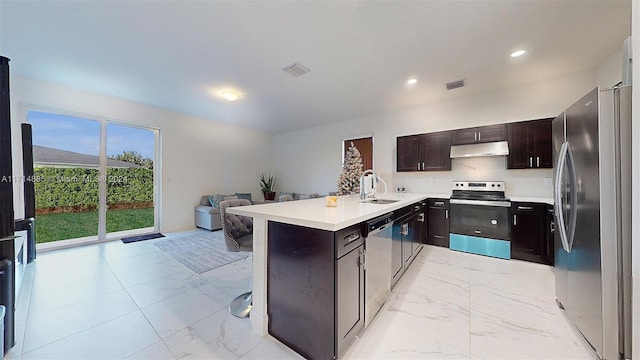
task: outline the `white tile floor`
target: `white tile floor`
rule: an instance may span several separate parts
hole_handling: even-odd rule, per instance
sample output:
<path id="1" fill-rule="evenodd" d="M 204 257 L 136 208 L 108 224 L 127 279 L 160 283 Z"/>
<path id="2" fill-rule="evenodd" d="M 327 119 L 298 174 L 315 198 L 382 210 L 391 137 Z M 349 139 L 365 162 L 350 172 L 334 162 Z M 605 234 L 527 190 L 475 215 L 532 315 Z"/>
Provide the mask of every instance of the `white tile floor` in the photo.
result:
<path id="1" fill-rule="evenodd" d="M 227 359 L 294 359 L 300 356 L 270 338 L 263 338 L 251 333 L 249 321 L 229 315 L 226 308 L 231 299 L 248 288 L 250 281 L 250 263 L 243 260 L 198 275 L 152 245 L 156 239 L 137 243 L 123 244 L 119 241 L 42 254 L 27 267 L 26 278 L 16 306 L 16 335 L 18 343 L 8 354 L 6 359 Z M 591 359 L 593 355 L 566 320 L 555 304 L 553 271 L 551 267 L 518 261 L 508 261 L 454 252 L 447 249 L 425 246 L 371 326 L 365 330 L 345 356 L 353 359 L 428 358 L 481 359 Z"/>

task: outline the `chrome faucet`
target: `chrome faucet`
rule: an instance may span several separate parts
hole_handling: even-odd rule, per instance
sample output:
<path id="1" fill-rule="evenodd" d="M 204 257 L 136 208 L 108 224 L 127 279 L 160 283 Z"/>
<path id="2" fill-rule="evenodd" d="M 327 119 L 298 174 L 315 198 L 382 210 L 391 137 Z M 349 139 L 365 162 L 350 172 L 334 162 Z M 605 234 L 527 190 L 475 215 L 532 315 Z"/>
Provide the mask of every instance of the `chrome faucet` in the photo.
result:
<path id="1" fill-rule="evenodd" d="M 385 195 L 387 192 L 387 186 L 383 179 L 378 176 L 376 172 L 370 169 L 364 171 L 360 178 L 360 201 L 372 200 L 376 199 L 376 188 L 379 181 L 383 183 L 385 187 Z M 373 176 L 366 176 L 370 174 Z"/>
<path id="2" fill-rule="evenodd" d="M 370 199 L 375 199 L 376 196 L 375 191 L 377 179 L 377 174 L 371 169 L 369 169 L 364 171 L 360 178 L 360 200 L 362 201 Z M 374 176 L 371 177 L 365 176 L 370 173 Z M 365 178 L 369 179 L 372 181 L 366 181 L 365 183 Z"/>

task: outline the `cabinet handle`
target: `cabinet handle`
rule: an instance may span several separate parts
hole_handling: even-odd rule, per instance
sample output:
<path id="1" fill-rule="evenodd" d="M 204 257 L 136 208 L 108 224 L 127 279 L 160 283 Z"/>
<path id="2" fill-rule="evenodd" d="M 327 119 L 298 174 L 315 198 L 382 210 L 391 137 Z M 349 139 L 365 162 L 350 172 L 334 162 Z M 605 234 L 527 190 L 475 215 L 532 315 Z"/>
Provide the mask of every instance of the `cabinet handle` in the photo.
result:
<path id="1" fill-rule="evenodd" d="M 520 210 L 533 210 L 533 208 L 529 206 L 518 206 L 517 209 Z"/>
<path id="2" fill-rule="evenodd" d="M 482 140 L 481 139 L 481 132 L 478 132 L 478 141 Z"/>
<path id="3" fill-rule="evenodd" d="M 420 162 L 418 162 L 417 165 L 417 169 L 419 172 L 420 168 Z"/>
<path id="4" fill-rule="evenodd" d="M 351 243 L 351 242 L 355 241 L 360 238 L 360 234 L 358 233 L 353 233 L 349 235 L 344 237 L 345 240 L 347 240 L 347 244 Z"/>
<path id="5" fill-rule="evenodd" d="M 536 157 L 536 162 L 538 169 L 540 166 L 540 157 L 538 157 L 540 156 Z"/>
<path id="6" fill-rule="evenodd" d="M 419 222 L 424 222 L 425 220 L 425 218 L 424 214 L 419 214 L 418 219 Z"/>
<path id="7" fill-rule="evenodd" d="M 360 250 L 359 257 L 359 265 L 363 267 L 364 270 L 366 270 L 366 250 L 362 249 L 364 250 Z"/>
<path id="8" fill-rule="evenodd" d="M 476 132 L 474 132 L 474 141 L 475 141 L 479 140 L 477 138 L 478 133 Z"/>
<path id="9" fill-rule="evenodd" d="M 483 233 L 479 230 L 474 230 L 474 233 L 477 234 L 481 234 Z"/>
<path id="10" fill-rule="evenodd" d="M 434 202 L 434 205 L 439 206 L 443 206 L 444 204 L 445 203 L 441 201 L 438 201 Z"/>
<path id="11" fill-rule="evenodd" d="M 513 224 L 514 226 L 517 225 L 517 215 L 514 214 L 513 217 Z"/>
<path id="12" fill-rule="evenodd" d="M 445 218 L 448 219 L 449 217 L 449 210 L 445 210 Z"/>
<path id="13" fill-rule="evenodd" d="M 550 224 L 550 232 L 553 233 L 555 232 L 555 224 L 556 223 L 552 222 Z"/>
<path id="14" fill-rule="evenodd" d="M 529 157 L 529 167 L 533 167 L 533 157 Z"/>

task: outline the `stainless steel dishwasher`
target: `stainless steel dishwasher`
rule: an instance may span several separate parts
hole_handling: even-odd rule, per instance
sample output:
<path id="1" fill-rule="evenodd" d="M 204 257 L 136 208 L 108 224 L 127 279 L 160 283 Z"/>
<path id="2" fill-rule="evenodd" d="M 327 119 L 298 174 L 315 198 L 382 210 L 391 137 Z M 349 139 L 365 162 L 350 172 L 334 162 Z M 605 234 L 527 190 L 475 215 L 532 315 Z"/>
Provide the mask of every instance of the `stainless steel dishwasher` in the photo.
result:
<path id="1" fill-rule="evenodd" d="M 366 222 L 365 257 L 365 327 L 369 325 L 386 300 L 391 290 L 391 266 L 393 213 L 389 213 Z"/>

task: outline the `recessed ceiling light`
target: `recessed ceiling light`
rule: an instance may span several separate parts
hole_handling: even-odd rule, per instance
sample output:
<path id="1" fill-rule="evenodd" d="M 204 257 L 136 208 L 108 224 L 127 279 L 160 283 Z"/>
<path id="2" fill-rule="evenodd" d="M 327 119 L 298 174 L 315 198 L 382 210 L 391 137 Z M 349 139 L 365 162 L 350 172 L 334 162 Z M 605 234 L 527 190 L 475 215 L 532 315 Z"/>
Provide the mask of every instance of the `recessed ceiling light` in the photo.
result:
<path id="1" fill-rule="evenodd" d="M 228 92 L 222 92 L 222 97 L 227 100 L 230 101 L 234 101 L 238 99 L 239 99 L 239 95 L 235 93 L 226 91 Z"/>
<path id="2" fill-rule="evenodd" d="M 514 57 L 518 57 L 523 55 L 527 52 L 524 50 L 518 50 L 514 52 L 509 56 Z"/>
<path id="3" fill-rule="evenodd" d="M 416 84 L 417 83 L 417 79 L 416 78 L 412 78 L 408 80 L 407 83 L 407 84 L 412 85 Z"/>

